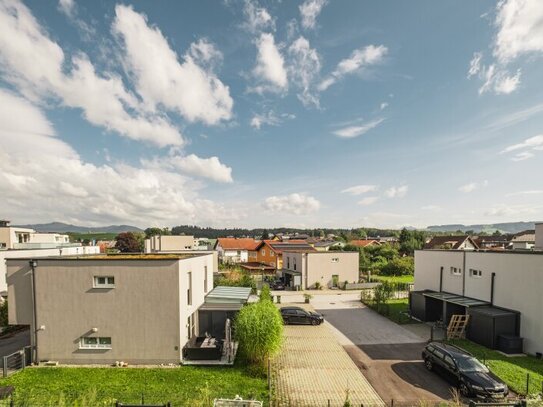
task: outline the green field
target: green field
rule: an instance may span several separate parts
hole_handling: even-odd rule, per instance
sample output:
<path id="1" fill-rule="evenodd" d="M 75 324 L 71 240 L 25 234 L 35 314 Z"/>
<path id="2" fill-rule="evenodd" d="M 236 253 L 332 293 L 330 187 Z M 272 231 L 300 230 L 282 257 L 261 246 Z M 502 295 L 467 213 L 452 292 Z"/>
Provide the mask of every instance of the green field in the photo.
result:
<path id="1" fill-rule="evenodd" d="M 74 242 L 77 241 L 90 240 L 88 241 L 97 240 L 95 241 L 102 240 L 114 240 L 117 235 L 117 233 L 109 233 L 105 232 L 99 233 L 75 233 L 69 232 L 68 234 L 70 237 L 70 241 Z"/>
<path id="2" fill-rule="evenodd" d="M 474 343 L 468 340 L 451 340 L 452 343 L 468 351 L 488 366 L 490 370 L 504 381 L 515 393 L 526 395 L 527 375 L 529 373 L 529 395 L 536 395 L 543 391 L 543 361 L 531 356 L 517 357 L 509 357 L 480 345 Z"/>
<path id="3" fill-rule="evenodd" d="M 171 401 L 172 406 L 188 406 L 211 405 L 214 398 L 232 398 L 239 395 L 246 399 L 254 398 L 263 401 L 268 401 L 267 384 L 266 378 L 254 378 L 242 367 L 194 367 L 185 366 L 170 368 L 108 368 L 52 367 L 28 368 L 6 379 L 0 379 L 0 386 L 15 385 L 15 406 L 112 406 L 117 400 L 123 403 L 141 404 L 142 394 L 146 404 L 164 404 Z M 0 406 L 9 405 L 9 401 L 0 401 Z"/>
<path id="4" fill-rule="evenodd" d="M 397 283 L 413 283 L 414 281 L 414 276 L 412 275 L 396 276 L 386 276 L 372 275 L 372 280 L 381 281 L 387 281 Z"/>

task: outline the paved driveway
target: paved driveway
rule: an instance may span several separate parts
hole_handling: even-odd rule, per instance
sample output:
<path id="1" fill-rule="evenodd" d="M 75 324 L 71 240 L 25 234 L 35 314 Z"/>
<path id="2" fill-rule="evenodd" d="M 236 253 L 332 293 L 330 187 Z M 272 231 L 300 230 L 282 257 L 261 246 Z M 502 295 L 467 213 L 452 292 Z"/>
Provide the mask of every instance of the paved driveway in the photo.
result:
<path id="1" fill-rule="evenodd" d="M 25 329 L 25 330 L 10 334 L 3 338 L 0 338 L 0 357 L 6 356 L 14 352 L 18 351 L 22 349 L 26 346 L 30 345 L 30 329 Z"/>
<path id="2" fill-rule="evenodd" d="M 436 402 L 451 398 L 450 385 L 439 376 L 426 370 L 420 356 L 421 351 L 425 344 L 424 338 L 390 321 L 358 302 L 334 303 L 323 301 L 314 303 L 315 308 L 325 315 L 325 319 L 332 325 L 339 341 L 352 359 L 381 397 L 388 403 L 393 399 L 395 403 L 406 405 L 410 404 L 417 405 L 419 400 Z"/>
<path id="3" fill-rule="evenodd" d="M 280 354 L 274 362 L 276 373 L 276 391 L 279 406 L 285 406 L 338 407 L 343 406 L 348 392 L 349 398 L 353 406 L 384 406 L 383 402 L 364 376 L 339 343 L 330 325 L 326 323 L 320 326 L 285 326 L 284 333 L 284 343 Z M 311 309 L 311 306 L 296 304 L 296 305 Z"/>

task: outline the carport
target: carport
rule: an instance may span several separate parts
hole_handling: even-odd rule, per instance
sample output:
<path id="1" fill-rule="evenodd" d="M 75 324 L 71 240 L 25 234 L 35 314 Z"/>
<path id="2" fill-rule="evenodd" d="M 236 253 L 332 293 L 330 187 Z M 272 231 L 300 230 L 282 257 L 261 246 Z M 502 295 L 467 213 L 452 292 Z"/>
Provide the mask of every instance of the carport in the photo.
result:
<path id="1" fill-rule="evenodd" d="M 297 287 L 301 287 L 302 283 L 302 276 L 301 272 L 283 269 L 282 272 L 283 277 L 285 282 L 285 286 L 290 288 L 293 289 Z"/>
<path id="2" fill-rule="evenodd" d="M 441 320 L 448 325 L 452 315 L 466 315 L 468 309 L 473 307 L 488 306 L 490 303 L 472 298 L 444 292 L 438 292 L 428 290 L 424 291 L 410 292 L 410 311 L 412 316 L 425 322 L 433 322 Z"/>

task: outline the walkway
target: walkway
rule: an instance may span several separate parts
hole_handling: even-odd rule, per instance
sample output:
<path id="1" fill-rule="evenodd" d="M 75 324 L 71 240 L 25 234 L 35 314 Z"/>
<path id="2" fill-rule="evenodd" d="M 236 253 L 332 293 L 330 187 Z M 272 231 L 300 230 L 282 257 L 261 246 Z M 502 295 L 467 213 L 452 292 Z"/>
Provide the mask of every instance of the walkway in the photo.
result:
<path id="1" fill-rule="evenodd" d="M 328 323 L 319 326 L 286 326 L 284 331 L 285 341 L 281 352 L 274 363 L 276 374 L 276 392 L 279 406 L 289 406 L 336 407 L 343 406 L 347 396 L 347 392 L 352 405 L 358 406 L 363 405 L 367 407 L 383 406 L 384 403 L 336 339 Z M 294 304 L 312 310 L 309 305 Z"/>

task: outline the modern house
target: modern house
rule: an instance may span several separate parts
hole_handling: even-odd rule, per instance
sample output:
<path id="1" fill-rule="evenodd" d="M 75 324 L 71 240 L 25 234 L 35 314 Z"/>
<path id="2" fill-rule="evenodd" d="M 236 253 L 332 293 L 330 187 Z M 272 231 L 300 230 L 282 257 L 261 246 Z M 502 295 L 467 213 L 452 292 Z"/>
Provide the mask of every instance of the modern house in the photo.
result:
<path id="1" fill-rule="evenodd" d="M 316 250 L 304 240 L 290 240 L 286 241 L 264 240 L 259 243 L 256 249 L 256 261 L 276 268 L 277 270 L 281 270 L 283 266 L 283 261 L 282 259 L 283 251 L 311 252 Z"/>
<path id="2" fill-rule="evenodd" d="M 441 249 L 450 250 L 473 250 L 478 249 L 478 247 L 474 240 L 470 236 L 464 235 L 458 236 L 434 236 L 424 245 L 424 249 L 427 250 Z"/>
<path id="3" fill-rule="evenodd" d="M 77 247 L 82 245 L 78 243 L 70 243 L 69 235 L 54 233 L 41 233 L 37 232 L 33 229 L 11 226 L 9 221 L 5 220 L 0 220 L 0 250 L 25 249 L 47 249 L 65 247 Z"/>
<path id="4" fill-rule="evenodd" d="M 520 232 L 514 235 L 511 240 L 512 248 L 514 250 L 530 250 L 534 248 L 535 244 L 535 230 L 525 230 L 527 231 Z"/>
<path id="5" fill-rule="evenodd" d="M 480 249 L 499 250 L 504 250 L 510 248 L 512 244 L 511 242 L 512 236 L 510 235 L 499 235 L 495 236 L 481 236 L 473 237 L 473 239 L 477 245 Z"/>
<path id="6" fill-rule="evenodd" d="M 29 325 L 35 352 L 33 360 L 42 361 L 47 360 L 70 364 L 110 364 L 120 361 L 137 364 L 179 363 L 182 359 L 182 349 L 193 336 L 200 334 L 199 327 L 198 309 L 205 303 L 205 297 L 213 288 L 213 254 L 201 254 L 99 255 L 95 256 L 43 258 L 30 257 L 7 260 L 7 274 L 10 324 Z"/>
<path id="7" fill-rule="evenodd" d="M 312 246 L 318 251 L 328 251 L 332 248 L 335 248 L 342 249 L 345 245 L 346 244 L 340 241 L 328 241 L 324 240 L 322 241 L 317 241 L 313 243 L 308 243 Z"/>
<path id="8" fill-rule="evenodd" d="M 282 253 L 283 265 L 281 273 L 285 281 L 285 285 L 291 288 L 309 289 L 316 288 L 316 282 L 322 287 L 332 288 L 344 286 L 345 282 L 352 283 L 357 283 L 359 280 L 359 254 L 356 252 L 339 252 L 331 251 L 327 252 L 309 251 L 291 251 L 285 248 Z"/>
<path id="9" fill-rule="evenodd" d="M 377 240 L 373 239 L 360 239 L 358 240 L 353 240 L 349 242 L 349 245 L 355 246 L 361 248 L 369 246 L 374 246 L 382 244 Z"/>
<path id="10" fill-rule="evenodd" d="M 411 294 L 410 303 L 412 315 L 424 321 L 434 321 L 441 320 L 448 323 L 452 314 L 468 314 L 472 316 L 467 333 L 468 338 L 490 347 L 500 348 L 504 341 L 514 340 L 519 344 L 523 337 L 524 351 L 532 354 L 543 353 L 543 326 L 541 314 L 543 307 L 543 296 L 541 292 L 543 285 L 543 252 L 529 251 L 495 251 L 423 250 L 415 251 L 415 272 L 414 290 Z"/>
<path id="11" fill-rule="evenodd" d="M 144 246 L 145 253 L 155 253 L 176 252 L 186 250 L 194 250 L 196 246 L 194 236 L 174 235 L 156 235 L 149 238 L 150 239 L 145 239 Z"/>
<path id="12" fill-rule="evenodd" d="M 215 249 L 218 253 L 219 260 L 223 263 L 244 263 L 257 261 L 257 255 L 256 251 L 260 241 L 249 238 L 218 238 L 215 244 Z"/>

